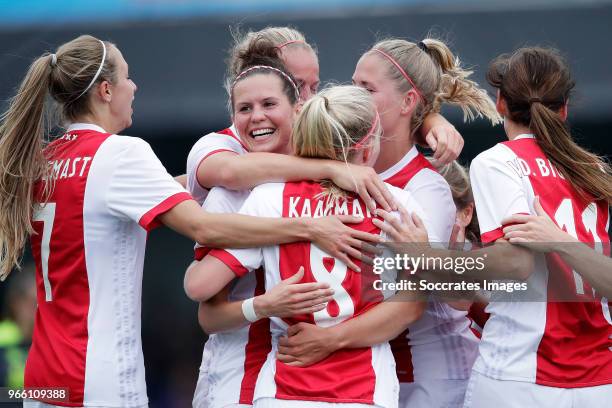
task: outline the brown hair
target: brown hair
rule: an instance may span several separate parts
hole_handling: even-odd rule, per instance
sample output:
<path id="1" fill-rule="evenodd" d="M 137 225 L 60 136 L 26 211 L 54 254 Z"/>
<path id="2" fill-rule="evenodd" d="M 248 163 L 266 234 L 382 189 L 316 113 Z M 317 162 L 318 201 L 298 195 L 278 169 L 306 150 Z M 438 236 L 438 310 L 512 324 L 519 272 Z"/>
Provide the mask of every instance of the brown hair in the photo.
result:
<path id="1" fill-rule="evenodd" d="M 559 112 L 567 103 L 574 85 L 568 66 L 557 50 L 548 48 L 529 47 L 520 49 L 510 54 L 503 54 L 492 61 L 487 74 L 487 81 L 494 87 L 499 89 L 500 95 L 507 104 L 509 120 L 528 127 L 534 134 L 540 148 L 571 185 L 581 194 L 587 193 L 593 196 L 595 200 L 606 200 L 609 204 L 612 200 L 612 176 L 610 166 L 600 157 L 579 146 L 573 141 L 568 127 Z"/>
<path id="2" fill-rule="evenodd" d="M 262 37 L 258 37 L 250 41 L 246 47 L 235 53 L 234 61 L 236 73 L 226 77 L 226 88 L 229 94 L 229 104 L 230 112 L 234 113 L 233 104 L 233 89 L 236 83 L 249 77 L 256 74 L 270 74 L 278 76 L 281 80 L 283 84 L 283 92 L 287 97 L 292 106 L 299 100 L 299 91 L 295 80 L 278 57 L 276 47 L 270 40 Z"/>
<path id="3" fill-rule="evenodd" d="M 230 49 L 227 61 L 228 72 L 226 77 L 233 78 L 243 71 L 242 67 L 241 56 L 251 47 L 253 43 L 262 41 L 266 43 L 271 47 L 272 55 L 278 62 L 282 64 L 281 55 L 282 50 L 286 47 L 299 47 L 309 49 L 316 53 L 316 48 L 307 42 L 304 35 L 296 29 L 289 27 L 267 27 L 258 31 L 249 31 L 243 34 L 239 29 L 233 30 L 232 35 L 234 39 L 234 46 Z"/>
<path id="4" fill-rule="evenodd" d="M 455 160 L 436 169 L 439 173 L 446 181 L 450 187 L 454 202 L 458 211 L 464 210 L 468 206 L 475 203 L 469 177 L 468 170 Z M 472 242 L 476 242 L 480 240 L 480 231 L 476 213 L 476 209 L 474 205 L 471 219 L 465 230 L 466 238 Z M 428 157 L 428 160 L 432 161 L 432 158 Z"/>
<path id="5" fill-rule="evenodd" d="M 398 88 L 402 93 L 414 88 L 402 73 L 407 74 L 421 96 L 414 114 L 411 127 L 413 133 L 417 130 L 427 115 L 432 112 L 438 112 L 443 102 L 458 105 L 464 111 L 464 119 L 486 116 L 494 124 L 501 121 L 494 104 L 485 91 L 479 87 L 477 83 L 467 78 L 473 73 L 463 68 L 460 63 L 459 58 L 455 56 L 444 42 L 436 39 L 428 38 L 417 44 L 401 39 L 387 39 L 376 43 L 366 54 L 379 55 L 388 66 L 388 76 L 398 84 Z M 405 72 L 401 71 L 392 63 L 374 50 L 379 50 L 390 56 Z"/>
<path id="6" fill-rule="evenodd" d="M 92 36 L 84 35 L 60 46 L 55 54 L 45 53 L 32 63 L 16 94 L 11 100 L 8 110 L 1 116 L 0 136 L 0 278 L 5 279 L 13 267 L 17 267 L 27 238 L 33 232 L 31 221 L 35 206 L 33 194 L 33 186 L 38 180 L 46 179 L 43 197 L 43 202 L 47 200 L 53 186 L 48 164 L 43 151 L 46 144 L 49 117 L 44 107 L 48 94 L 58 103 L 64 119 L 72 122 L 82 115 L 90 112 L 90 102 L 88 96 L 94 86 L 84 93 L 100 66 L 104 49 L 100 41 Z M 115 63 L 108 53 L 96 83 L 106 80 L 112 83 L 115 77 Z M 105 42 L 108 51 L 112 44 Z"/>
<path id="7" fill-rule="evenodd" d="M 299 115 L 293 129 L 292 142 L 294 154 L 300 157 L 317 158 L 349 162 L 360 151 L 371 146 L 380 136 L 382 129 L 378 120 L 376 109 L 370 95 L 365 89 L 354 86 L 333 86 L 321 91 L 306 102 Z M 333 199 L 341 197 L 346 193 L 330 182 L 326 181 L 322 183 L 327 195 Z"/>

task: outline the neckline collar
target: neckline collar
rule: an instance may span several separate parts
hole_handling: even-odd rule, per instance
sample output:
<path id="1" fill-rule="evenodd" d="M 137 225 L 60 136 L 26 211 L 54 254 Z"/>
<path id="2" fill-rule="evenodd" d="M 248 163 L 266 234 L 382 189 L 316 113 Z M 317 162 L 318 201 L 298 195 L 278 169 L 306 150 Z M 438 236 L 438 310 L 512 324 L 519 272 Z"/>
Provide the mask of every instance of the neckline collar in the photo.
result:
<path id="1" fill-rule="evenodd" d="M 384 180 L 385 180 L 395 175 L 405 167 L 418 155 L 418 151 L 415 145 L 396 163 L 392 166 L 383 172 L 379 173 L 379 177 Z"/>
<path id="2" fill-rule="evenodd" d="M 101 127 L 97 125 L 89 123 L 73 123 L 68 126 L 67 132 L 81 130 L 93 130 L 102 133 L 108 133 Z"/>

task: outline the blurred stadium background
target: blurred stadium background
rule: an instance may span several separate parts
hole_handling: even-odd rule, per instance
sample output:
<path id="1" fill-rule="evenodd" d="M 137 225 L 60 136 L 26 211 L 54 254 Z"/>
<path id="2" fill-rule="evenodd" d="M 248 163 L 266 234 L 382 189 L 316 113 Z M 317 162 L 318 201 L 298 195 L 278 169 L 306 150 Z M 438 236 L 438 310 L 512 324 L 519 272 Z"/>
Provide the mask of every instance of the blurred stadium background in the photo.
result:
<path id="1" fill-rule="evenodd" d="M 134 104 L 134 125 L 123 133 L 146 139 L 172 174 L 184 174 L 187 152 L 200 135 L 227 127 L 226 94 L 222 87 L 226 52 L 231 43 L 230 26 L 256 30 L 269 25 L 291 25 L 301 30 L 318 49 L 322 82 L 349 82 L 357 59 L 378 37 L 397 36 L 419 41 L 430 32 L 448 41 L 466 64 L 474 67 L 476 80 L 483 83 L 488 62 L 497 55 L 524 45 L 548 45 L 561 49 L 570 62 L 577 84 L 575 95 L 571 102 L 570 119 L 574 134 L 582 144 L 609 158 L 612 151 L 612 44 L 612 0 L 188 0 L 0 0 L 0 106 L 3 110 L 33 58 L 81 34 L 87 33 L 117 43 L 129 64 L 131 76 L 139 87 Z M 197 325 L 196 306 L 184 296 L 182 286 L 183 271 L 192 258 L 192 244 L 165 228 L 150 234 L 145 267 L 142 334 L 151 408 L 189 406 L 196 380 L 205 336 Z M 484 121 L 464 125 L 459 110 L 450 109 L 443 111 L 465 137 L 466 145 L 460 160 L 465 164 L 478 153 L 504 138 L 502 127 L 492 128 Z M 5 284 L 0 286 L 0 303 L 6 306 L 7 297 Z M 6 365 L 0 362 L 0 378 L 5 374 Z M 8 319 L 9 313 L 4 306 L 1 318 Z"/>

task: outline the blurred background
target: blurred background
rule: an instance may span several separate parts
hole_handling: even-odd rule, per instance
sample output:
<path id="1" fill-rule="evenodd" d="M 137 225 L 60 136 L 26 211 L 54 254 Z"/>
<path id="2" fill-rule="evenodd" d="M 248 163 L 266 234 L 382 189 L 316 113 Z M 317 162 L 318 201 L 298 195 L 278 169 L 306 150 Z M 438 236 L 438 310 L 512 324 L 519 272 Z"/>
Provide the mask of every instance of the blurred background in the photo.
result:
<path id="1" fill-rule="evenodd" d="M 358 57 L 378 39 L 391 35 L 419 41 L 430 33 L 447 41 L 465 64 L 474 68 L 474 79 L 483 84 L 488 62 L 497 55 L 525 45 L 545 45 L 560 48 L 569 61 L 577 84 L 569 115 L 573 133 L 580 143 L 609 158 L 612 151 L 612 0 L 195 0 L 0 0 L 0 107 L 3 111 L 32 60 L 45 51 L 54 51 L 57 46 L 81 34 L 87 33 L 117 44 L 130 66 L 130 75 L 138 86 L 134 107 L 134 125 L 123 133 L 146 139 L 172 174 L 183 174 L 189 148 L 204 134 L 227 127 L 229 120 L 222 83 L 226 53 L 231 44 L 230 27 L 257 30 L 269 25 L 290 25 L 302 31 L 310 42 L 318 47 L 322 82 L 349 82 Z M 205 337 L 197 325 L 196 305 L 187 299 L 182 290 L 183 273 L 192 258 L 192 243 L 164 228 L 150 233 L 144 274 L 142 335 L 151 408 L 190 406 Z M 32 268 L 28 266 L 0 286 L 0 384 L 14 386 L 30 339 L 32 304 L 30 294 Z M 502 127 L 491 128 L 484 120 L 464 125 L 459 110 L 450 109 L 442 111 L 461 132 L 466 142 L 460 161 L 465 165 L 478 153 L 504 139 Z"/>

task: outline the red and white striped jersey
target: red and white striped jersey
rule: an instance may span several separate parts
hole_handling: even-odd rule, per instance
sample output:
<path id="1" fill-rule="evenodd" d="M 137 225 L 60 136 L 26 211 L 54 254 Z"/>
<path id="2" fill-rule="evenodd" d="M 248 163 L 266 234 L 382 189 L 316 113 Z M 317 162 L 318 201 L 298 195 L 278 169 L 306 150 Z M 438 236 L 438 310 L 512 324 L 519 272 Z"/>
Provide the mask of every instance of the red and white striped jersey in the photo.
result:
<path id="1" fill-rule="evenodd" d="M 245 154 L 248 150 L 239 138 L 233 124 L 231 127 L 217 132 L 210 133 L 200 138 L 194 145 L 190 151 L 187 161 L 187 188 L 199 204 L 203 203 L 208 193 L 209 189 L 200 185 L 197 179 L 197 171 L 202 161 L 214 154 L 221 152 L 232 152 L 238 154 Z"/>
<path id="2" fill-rule="evenodd" d="M 420 319 L 409 325 L 408 329 L 390 342 L 395 357 L 397 374 L 400 382 L 409 383 L 425 379 L 468 379 L 477 353 L 478 339 L 469 328 L 471 323 L 464 311 L 457 310 L 444 303 L 431 298 L 425 311 Z M 400 161 L 379 175 L 387 183 L 410 192 L 427 214 L 429 221 L 425 223 L 431 242 L 448 243 L 456 216 L 456 209 L 448 183 L 432 166 L 426 158 L 414 146 Z"/>
<path id="3" fill-rule="evenodd" d="M 36 233 L 31 236 L 32 252 L 35 260 L 38 303 L 32 344 L 25 369 L 25 387 L 69 387 L 70 402 L 54 404 L 66 406 L 132 407 L 148 404 L 140 332 L 142 274 L 147 231 L 159 224 L 157 217 L 191 196 L 169 175 L 148 144 L 141 139 L 109 134 L 99 127 L 91 124 L 73 124 L 63 136 L 49 145 L 44 151 L 55 173 L 55 187 L 46 205 L 33 214 L 33 227 Z M 35 196 L 40 202 L 42 183 L 35 185 Z"/>
<path id="4" fill-rule="evenodd" d="M 198 380 L 197 393 L 205 388 L 206 396 L 199 396 L 205 400 L 207 408 L 224 407 L 231 404 L 252 404 L 254 390 L 257 377 L 271 347 L 271 337 L 269 327 L 269 319 L 264 319 L 237 330 L 210 335 L 204 347 L 201 374 Z M 204 160 L 214 154 L 221 152 L 231 152 L 241 155 L 248 151 L 237 135 L 233 126 L 218 132 L 211 133 L 203 137 L 192 147 L 187 160 L 187 188 L 206 211 L 214 213 L 237 213 L 249 194 L 250 190 L 234 191 L 219 187 L 208 189 L 201 186 L 197 180 L 197 170 Z M 239 278 L 234 281 L 229 297 L 229 301 L 239 301 L 265 293 L 263 270 L 256 273 Z M 211 249 L 203 247 L 196 243 L 195 248 L 195 260 L 201 260 Z"/>
<path id="5" fill-rule="evenodd" d="M 396 407 L 398 399 L 398 386 L 392 355 L 388 343 L 366 348 L 339 350 L 320 362 L 305 368 L 292 367 L 276 360 L 277 343 L 280 336 L 285 335 L 288 326 L 300 322 L 311 323 L 326 327 L 333 326 L 364 312 L 382 300 L 382 294 L 366 298 L 362 297 L 369 285 L 364 275 L 351 270 L 343 263 L 325 253 L 314 244 L 305 242 L 260 248 L 232 250 L 213 250 L 210 254 L 220 259 L 240 277 L 264 265 L 266 272 L 266 290 L 296 273 L 300 266 L 305 266 L 303 282 L 328 282 L 335 292 L 334 298 L 325 310 L 311 314 L 282 319 L 271 318 L 272 347 L 257 382 L 254 399 L 271 398 L 294 400 L 374 404 L 383 407 Z M 329 206 L 325 198 L 320 196 L 322 189 L 318 183 L 306 181 L 295 183 L 268 183 L 255 188 L 240 211 L 245 214 L 269 217 L 319 217 L 327 215 L 349 214 L 366 217 L 363 222 L 352 227 L 372 233 L 380 233 L 379 229 L 372 224 L 372 217 L 361 200 L 352 198 L 342 199 Z M 408 209 L 424 216 L 420 207 L 408 192 L 388 186 L 395 198 Z"/>
<path id="6" fill-rule="evenodd" d="M 612 323 L 607 300 L 594 293 L 591 286 L 557 256 L 559 255 L 536 255 L 535 270 L 527 281 L 529 294 L 539 293 L 542 301 L 521 301 L 525 293 L 516 292 L 512 302 L 490 302 L 486 309 L 490 316 L 484 330 L 474 370 L 489 377 L 504 380 L 522 381 L 563 388 L 594 386 L 612 383 Z M 508 216 L 519 213 L 533 214 L 533 199 L 537 195 L 544 210 L 560 227 L 583 243 L 610 243 L 607 231 L 609 220 L 608 206 L 605 202 L 584 200 L 559 173 L 543 153 L 532 135 L 521 135 L 514 140 L 501 143 L 482 153 L 472 163 L 470 172 L 483 243 L 493 242 L 503 236 L 501 221 Z M 575 299 L 575 301 L 557 302 L 548 299 Z"/>
<path id="7" fill-rule="evenodd" d="M 210 335 L 204 347 L 201 374 L 199 378 L 196 393 L 206 390 L 205 395 L 199 396 L 206 408 L 220 408 L 235 404 L 251 405 L 257 378 L 271 348 L 270 319 L 262 319 L 254 323 L 236 330 Z M 209 213 L 237 213 L 249 195 L 250 190 L 236 191 L 215 187 L 210 190 L 202 207 Z M 265 293 L 263 269 L 259 269 L 254 273 L 235 279 L 230 290 L 229 301 L 239 301 Z M 195 245 L 196 260 L 201 260 L 210 249 Z"/>

